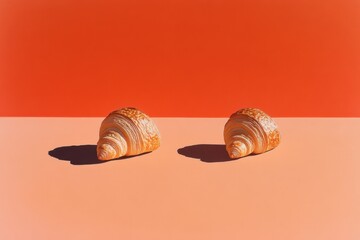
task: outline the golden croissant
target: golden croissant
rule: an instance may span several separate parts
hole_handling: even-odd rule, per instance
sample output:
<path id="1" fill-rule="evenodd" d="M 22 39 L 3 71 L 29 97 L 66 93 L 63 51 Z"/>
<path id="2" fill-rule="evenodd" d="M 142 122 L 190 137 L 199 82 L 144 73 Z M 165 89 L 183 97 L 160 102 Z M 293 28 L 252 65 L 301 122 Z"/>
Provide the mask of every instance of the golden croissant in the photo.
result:
<path id="1" fill-rule="evenodd" d="M 121 157 L 122 156 L 130 156 L 153 151 L 160 147 L 160 136 L 158 128 L 155 124 L 146 114 L 135 108 L 123 108 L 112 112 L 104 119 L 100 127 L 99 140 L 97 144 L 97 157 L 101 160 L 109 160 Z"/>
<path id="2" fill-rule="evenodd" d="M 224 138 L 227 152 L 232 159 L 246 156 L 253 153 L 256 154 L 262 153 L 272 149 L 278 146 L 280 142 L 280 135 L 276 124 L 271 117 L 259 109 L 253 108 L 243 108 L 231 115 L 230 118 L 225 125 L 224 132 Z"/>

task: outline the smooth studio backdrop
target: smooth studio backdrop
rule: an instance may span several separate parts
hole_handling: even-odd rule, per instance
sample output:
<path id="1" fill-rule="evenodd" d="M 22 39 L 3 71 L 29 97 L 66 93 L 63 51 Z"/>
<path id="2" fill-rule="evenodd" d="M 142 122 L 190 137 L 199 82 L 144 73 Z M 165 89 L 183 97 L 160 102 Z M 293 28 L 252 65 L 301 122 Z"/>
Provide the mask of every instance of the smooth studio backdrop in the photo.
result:
<path id="1" fill-rule="evenodd" d="M 33 0 L 0 0 L 0 116 L 79 116 L 83 117 L 102 116 L 119 107 L 136 106 L 152 116 L 161 117 L 226 117 L 240 107 L 258 107 L 275 117 L 360 117 L 360 1 L 354 0 L 272 0 L 209 1 L 203 0 L 119 0 Z"/>

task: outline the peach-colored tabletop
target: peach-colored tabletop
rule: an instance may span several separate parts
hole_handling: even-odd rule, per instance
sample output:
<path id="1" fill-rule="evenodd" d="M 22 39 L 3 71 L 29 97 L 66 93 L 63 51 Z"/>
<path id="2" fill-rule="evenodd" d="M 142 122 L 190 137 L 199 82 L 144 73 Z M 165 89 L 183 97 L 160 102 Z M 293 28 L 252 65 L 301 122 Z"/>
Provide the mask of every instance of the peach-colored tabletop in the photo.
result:
<path id="1" fill-rule="evenodd" d="M 173 240 L 194 239 L 198 240 L 225 239 L 337 239 L 360 239 L 360 160 L 358 152 L 360 148 L 360 118 L 276 118 L 282 135 L 282 141 L 279 147 L 267 153 L 230 161 L 225 152 L 223 142 L 223 127 L 227 119 L 221 118 L 206 119 L 192 118 L 154 118 L 162 134 L 162 145 L 157 151 L 139 156 L 100 163 L 96 160 L 95 149 L 98 131 L 102 118 L 0 118 L 1 161 L 0 166 L 0 239 L 53 239 L 96 239 Z"/>

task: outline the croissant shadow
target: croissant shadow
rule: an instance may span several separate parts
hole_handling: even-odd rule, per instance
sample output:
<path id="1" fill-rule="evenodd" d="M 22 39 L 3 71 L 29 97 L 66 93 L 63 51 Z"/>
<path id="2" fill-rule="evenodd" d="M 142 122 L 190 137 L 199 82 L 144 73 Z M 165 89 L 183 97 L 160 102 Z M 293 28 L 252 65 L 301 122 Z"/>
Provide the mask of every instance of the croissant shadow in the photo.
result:
<path id="1" fill-rule="evenodd" d="M 105 163 L 110 161 L 102 161 L 97 158 L 96 147 L 98 146 L 94 145 L 73 145 L 71 146 L 64 146 L 56 148 L 48 152 L 49 155 L 59 160 L 70 161 L 71 164 L 76 165 L 87 165 Z M 136 157 L 134 156 L 126 156 L 114 160 L 121 160 Z M 142 153 L 144 154 L 139 154 L 141 155 L 148 154 L 146 153 Z"/>
<path id="2" fill-rule="evenodd" d="M 224 162 L 236 160 L 238 159 L 231 159 L 228 155 L 225 145 L 221 144 L 196 144 L 198 145 L 194 145 L 186 146 L 177 150 L 177 152 L 181 155 L 191 158 L 196 158 L 201 160 L 201 161 L 210 163 L 217 162 Z"/>

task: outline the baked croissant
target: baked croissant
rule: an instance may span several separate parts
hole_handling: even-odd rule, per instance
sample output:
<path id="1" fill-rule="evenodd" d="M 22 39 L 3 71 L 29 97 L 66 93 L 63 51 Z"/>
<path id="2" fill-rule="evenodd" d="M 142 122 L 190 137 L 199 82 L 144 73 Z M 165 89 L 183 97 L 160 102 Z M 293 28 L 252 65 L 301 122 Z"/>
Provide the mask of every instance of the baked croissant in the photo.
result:
<path id="1" fill-rule="evenodd" d="M 160 136 L 158 128 L 152 120 L 144 113 L 134 108 L 123 108 L 112 112 L 104 119 L 100 127 L 99 140 L 97 144 L 97 156 L 99 160 L 109 160 L 121 157 L 122 156 L 130 156 L 153 151 L 157 149 L 160 145 Z"/>
<path id="2" fill-rule="evenodd" d="M 278 146 L 280 142 L 280 135 L 276 124 L 271 117 L 259 109 L 253 108 L 243 108 L 231 115 L 230 118 L 225 125 L 224 132 L 224 138 L 227 152 L 232 159 L 243 157 L 252 153 L 257 154 L 265 152 Z"/>

